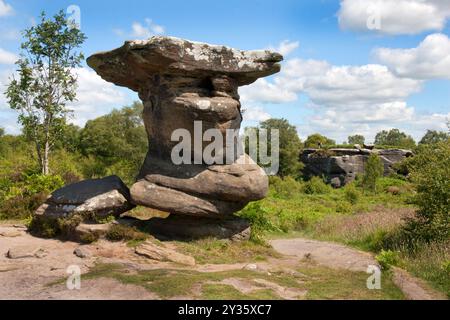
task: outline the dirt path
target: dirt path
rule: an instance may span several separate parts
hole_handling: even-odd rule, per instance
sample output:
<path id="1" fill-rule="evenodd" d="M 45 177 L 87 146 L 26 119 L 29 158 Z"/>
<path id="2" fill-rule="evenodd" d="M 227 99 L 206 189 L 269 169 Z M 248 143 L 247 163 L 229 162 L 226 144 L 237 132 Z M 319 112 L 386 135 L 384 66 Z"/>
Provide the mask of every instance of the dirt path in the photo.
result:
<path id="1" fill-rule="evenodd" d="M 67 268 L 71 266 L 78 266 L 83 275 L 99 263 L 116 263 L 124 266 L 123 272 L 131 274 L 145 270 L 164 269 L 190 270 L 209 273 L 237 270 L 248 270 L 256 274 L 248 279 L 229 278 L 217 283 L 230 286 L 244 294 L 263 288 L 269 289 L 283 299 L 298 299 L 306 296 L 307 289 L 284 287 L 260 277 L 261 275 L 281 272 L 285 274 L 298 273 L 299 266 L 316 264 L 335 269 L 344 269 L 354 272 L 366 272 L 367 266 L 377 264 L 370 254 L 352 249 L 342 245 L 305 239 L 286 239 L 272 240 L 271 245 L 283 256 L 255 263 L 216 264 L 187 266 L 147 259 L 135 254 L 134 250 L 123 243 L 113 243 L 101 240 L 93 244 L 84 246 L 73 242 L 64 242 L 57 240 L 36 238 L 26 233 L 25 227 L 9 225 L 0 226 L 0 299 L 108 299 L 113 300 L 134 299 L 159 299 L 158 295 L 137 285 L 125 284 L 111 278 L 103 278 L 83 279 L 80 290 L 68 290 L 64 281 L 68 277 Z M 426 289 L 422 282 L 412 277 L 404 271 L 395 269 L 394 281 L 409 299 L 433 299 L 442 297 Z M 197 299 L 201 290 L 201 283 L 190 294 L 182 299 Z M 74 253 L 76 248 L 86 255 L 82 257 Z"/>
<path id="2" fill-rule="evenodd" d="M 297 238 L 295 239 L 278 239 L 270 241 L 270 243 L 276 251 L 284 255 L 291 256 L 295 256 L 302 259 L 308 259 L 314 261 L 319 264 L 332 268 L 366 272 L 370 265 L 379 265 L 371 254 L 338 244 L 329 242 L 312 240 L 308 239 Z M 411 300 L 425 300 L 446 299 L 443 295 L 431 289 L 422 281 L 412 276 L 402 269 L 397 268 L 393 268 L 393 280 L 396 286 L 400 288 L 407 298 Z"/>

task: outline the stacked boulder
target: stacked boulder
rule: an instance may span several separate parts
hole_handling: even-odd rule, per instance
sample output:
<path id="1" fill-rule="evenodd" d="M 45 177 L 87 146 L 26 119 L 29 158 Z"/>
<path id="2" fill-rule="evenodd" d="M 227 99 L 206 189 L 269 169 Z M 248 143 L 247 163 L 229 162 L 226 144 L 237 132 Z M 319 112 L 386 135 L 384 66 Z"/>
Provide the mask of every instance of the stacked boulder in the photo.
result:
<path id="1" fill-rule="evenodd" d="M 223 46 L 194 42 L 171 37 L 155 37 L 144 41 L 128 41 L 121 47 L 112 51 L 97 53 L 87 59 L 87 63 L 105 80 L 137 92 L 144 105 L 143 117 L 149 140 L 149 150 L 136 182 L 130 189 L 130 204 L 144 206 L 170 213 L 170 217 L 163 221 L 149 221 L 155 231 L 172 236 L 219 235 L 226 237 L 247 237 L 249 226 L 247 222 L 232 215 L 250 202 L 264 198 L 268 190 L 268 179 L 264 171 L 246 155 L 239 152 L 234 146 L 230 149 L 227 144 L 239 131 L 242 119 L 238 88 L 280 71 L 281 55 L 268 51 L 242 51 Z M 216 151 L 216 159 L 224 160 L 209 164 L 202 157 L 210 142 L 201 138 L 210 129 L 217 129 L 221 134 L 223 149 Z M 173 151 L 181 141 L 174 139 L 174 133 L 180 131 L 189 133 L 191 149 L 183 152 L 183 159 L 193 160 L 181 164 L 173 160 Z"/>

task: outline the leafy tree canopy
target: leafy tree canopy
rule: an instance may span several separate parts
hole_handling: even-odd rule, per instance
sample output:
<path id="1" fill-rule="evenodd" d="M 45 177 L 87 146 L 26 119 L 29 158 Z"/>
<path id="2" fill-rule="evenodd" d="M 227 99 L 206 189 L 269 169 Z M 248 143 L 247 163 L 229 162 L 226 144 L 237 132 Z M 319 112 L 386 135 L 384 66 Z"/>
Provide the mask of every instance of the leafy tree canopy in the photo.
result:
<path id="1" fill-rule="evenodd" d="M 315 134 L 311 135 L 306 139 L 306 140 L 304 144 L 306 148 L 311 148 L 328 147 L 336 145 L 335 141 L 324 136 L 318 133 Z"/>
<path id="2" fill-rule="evenodd" d="M 450 134 L 446 132 L 433 130 L 427 130 L 427 132 L 423 137 L 419 143 L 420 144 L 435 144 L 450 139 Z"/>
<path id="3" fill-rule="evenodd" d="M 400 131 L 399 129 L 392 129 L 388 131 L 384 130 L 378 133 L 375 138 L 375 145 L 380 146 L 385 146 L 401 148 L 406 149 L 413 149 L 416 145 L 416 144 L 413 138 L 405 133 Z"/>
<path id="4" fill-rule="evenodd" d="M 357 134 L 348 137 L 348 144 L 353 145 L 357 144 L 362 145 L 364 145 L 365 141 L 365 137 L 362 135 Z"/>

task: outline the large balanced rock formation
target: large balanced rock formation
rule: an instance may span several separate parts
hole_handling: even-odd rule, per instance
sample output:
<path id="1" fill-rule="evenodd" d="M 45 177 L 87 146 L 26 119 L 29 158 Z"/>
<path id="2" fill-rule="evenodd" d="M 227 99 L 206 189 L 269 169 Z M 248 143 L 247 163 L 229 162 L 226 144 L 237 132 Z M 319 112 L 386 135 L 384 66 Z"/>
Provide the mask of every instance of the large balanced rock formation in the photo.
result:
<path id="1" fill-rule="evenodd" d="M 136 204 L 150 207 L 174 214 L 198 218 L 225 219 L 245 206 L 248 202 L 264 198 L 268 190 L 268 180 L 263 170 L 256 165 L 249 157 L 236 151 L 235 147 L 226 149 L 226 141 L 235 141 L 232 135 L 239 131 L 242 119 L 238 90 L 239 86 L 251 84 L 259 78 L 277 73 L 280 69 L 281 55 L 267 51 L 241 51 L 226 47 L 195 42 L 169 37 L 154 37 L 149 40 L 141 41 L 127 41 L 121 48 L 96 54 L 88 58 L 87 62 L 102 78 L 117 85 L 127 87 L 137 92 L 144 105 L 144 121 L 149 141 L 149 151 L 136 183 L 131 189 L 132 201 Z M 202 138 L 207 129 L 217 129 L 221 134 L 223 148 L 216 153 L 218 161 L 211 165 L 207 165 L 202 157 L 204 150 L 212 142 L 200 140 L 200 146 L 195 138 Z M 173 133 L 182 128 L 190 134 L 189 140 L 191 147 L 187 156 L 191 163 L 175 164 L 172 158 L 172 152 L 180 141 L 172 138 Z"/>
<path id="2" fill-rule="evenodd" d="M 314 149 L 305 149 L 301 155 L 301 159 L 305 166 L 303 171 L 306 176 L 323 176 L 335 187 L 340 187 L 353 181 L 357 175 L 364 174 L 365 166 L 368 159 L 371 154 L 377 154 L 383 163 L 385 176 L 395 172 L 394 165 L 407 157 L 412 156 L 412 151 L 408 150 L 394 149 L 379 150 L 359 149 L 343 149 L 337 148 L 335 149 L 322 150 Z"/>

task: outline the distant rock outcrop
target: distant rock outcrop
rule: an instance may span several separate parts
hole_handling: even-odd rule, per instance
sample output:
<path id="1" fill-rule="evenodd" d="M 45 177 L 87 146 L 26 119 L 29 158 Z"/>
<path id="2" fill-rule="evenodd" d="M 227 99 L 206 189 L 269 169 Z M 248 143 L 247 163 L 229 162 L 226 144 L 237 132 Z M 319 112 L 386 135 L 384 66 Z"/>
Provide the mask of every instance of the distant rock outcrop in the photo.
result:
<path id="1" fill-rule="evenodd" d="M 306 176 L 323 176 L 335 187 L 341 187 L 353 181 L 357 175 L 364 173 L 364 169 L 368 158 L 371 154 L 378 154 L 384 165 L 384 175 L 388 175 L 395 172 L 393 165 L 412 155 L 412 151 L 408 150 L 396 149 L 376 150 L 378 149 L 345 149 L 337 148 L 335 149 L 305 149 L 301 155 L 301 161 L 306 165 L 303 171 Z"/>

